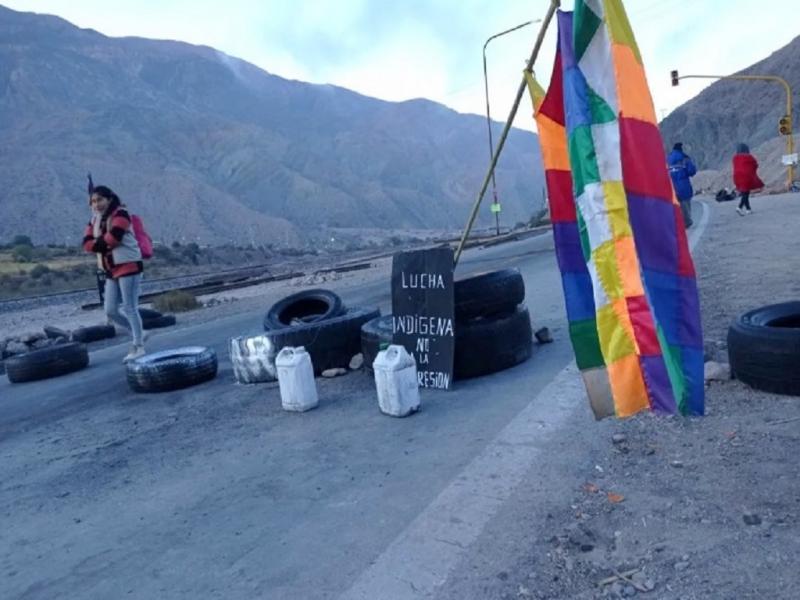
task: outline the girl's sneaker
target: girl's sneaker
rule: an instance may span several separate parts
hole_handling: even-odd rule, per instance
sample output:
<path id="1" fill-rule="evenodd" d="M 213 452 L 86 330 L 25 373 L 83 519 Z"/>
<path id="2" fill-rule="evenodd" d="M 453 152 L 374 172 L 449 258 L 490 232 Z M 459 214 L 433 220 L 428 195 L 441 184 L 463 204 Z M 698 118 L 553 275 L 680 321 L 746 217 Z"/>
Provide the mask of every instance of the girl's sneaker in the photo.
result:
<path id="1" fill-rule="evenodd" d="M 737 207 L 736 212 L 741 216 L 743 216 L 747 213 L 741 207 Z"/>
<path id="2" fill-rule="evenodd" d="M 134 344 L 129 352 L 123 359 L 123 364 L 124 364 L 141 357 L 146 354 L 144 346 L 135 346 Z"/>

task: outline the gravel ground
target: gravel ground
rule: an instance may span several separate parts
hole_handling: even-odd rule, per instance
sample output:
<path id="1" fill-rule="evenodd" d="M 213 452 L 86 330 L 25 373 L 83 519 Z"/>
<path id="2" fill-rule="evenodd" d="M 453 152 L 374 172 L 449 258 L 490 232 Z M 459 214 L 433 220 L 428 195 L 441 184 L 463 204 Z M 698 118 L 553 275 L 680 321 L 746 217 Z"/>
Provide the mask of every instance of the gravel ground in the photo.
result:
<path id="1" fill-rule="evenodd" d="M 795 599 L 800 597 L 800 408 L 800 398 L 775 396 L 753 390 L 736 381 L 713 383 L 706 390 L 707 417 L 687 419 L 642 415 L 623 421 L 607 421 L 587 425 L 587 433 L 606 437 L 608 449 L 585 466 L 585 483 L 558 501 L 545 522 L 519 523 L 532 533 L 523 544 L 511 539 L 500 552 L 506 563 L 487 560 L 490 567 L 475 566 L 472 573 L 463 572 L 448 584 L 450 598 L 479 588 L 483 599 L 581 599 L 643 596 L 662 599 Z M 735 203 L 708 202 L 711 213 L 710 224 L 695 254 L 708 353 L 727 362 L 724 340 L 731 319 L 748 309 L 800 296 L 800 279 L 797 270 L 800 240 L 796 232 L 800 217 L 800 194 L 753 198 L 754 214 L 742 218 L 735 213 Z"/>

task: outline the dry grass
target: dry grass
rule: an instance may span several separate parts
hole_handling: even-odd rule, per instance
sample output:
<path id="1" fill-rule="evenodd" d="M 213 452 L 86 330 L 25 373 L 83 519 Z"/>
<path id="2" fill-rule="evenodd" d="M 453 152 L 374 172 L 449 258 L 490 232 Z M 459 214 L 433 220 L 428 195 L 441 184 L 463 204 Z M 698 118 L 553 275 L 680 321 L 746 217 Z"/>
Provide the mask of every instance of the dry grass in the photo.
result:
<path id="1" fill-rule="evenodd" d="M 0 252 L 0 275 L 8 273 L 16 275 L 21 271 L 28 272 L 33 269 L 35 265 L 41 264 L 46 266 L 53 271 L 66 270 L 78 265 L 88 264 L 93 263 L 94 257 L 87 254 L 86 256 L 64 257 L 42 260 L 43 261 L 34 260 L 30 262 L 19 262 L 15 261 L 10 253 L 6 252 Z"/>
<path id="2" fill-rule="evenodd" d="M 163 313 L 182 312 L 193 310 L 201 306 L 194 295 L 185 291 L 171 291 L 156 297 L 153 301 L 153 305 L 155 309 Z"/>

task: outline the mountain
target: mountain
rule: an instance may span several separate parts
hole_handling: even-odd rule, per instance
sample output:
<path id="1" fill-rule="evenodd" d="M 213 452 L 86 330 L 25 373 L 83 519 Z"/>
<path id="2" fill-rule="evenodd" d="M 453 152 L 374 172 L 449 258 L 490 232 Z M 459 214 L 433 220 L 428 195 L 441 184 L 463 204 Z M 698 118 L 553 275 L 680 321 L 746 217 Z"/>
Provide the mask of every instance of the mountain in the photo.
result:
<path id="1" fill-rule="evenodd" d="M 388 103 L 330 85 L 315 85 L 282 78 L 208 47 L 138 38 L 109 38 L 93 30 L 78 28 L 59 18 L 0 9 L 0 242 L 23 232 L 38 242 L 73 242 L 88 218 L 84 173 L 91 171 L 96 182 L 110 185 L 135 212 L 141 214 L 156 240 L 186 239 L 209 243 L 306 243 L 324 227 L 399 229 L 457 228 L 463 226 L 488 164 L 486 124 L 481 116 L 461 114 L 425 99 Z M 509 136 L 496 176 L 503 206 L 502 221 L 507 225 L 526 220 L 541 207 L 543 180 L 537 137 L 516 128 Z M 494 223 L 486 200 L 478 224 Z"/>
<path id="2" fill-rule="evenodd" d="M 737 142 L 747 143 L 753 151 L 764 143 L 770 148 L 781 144 L 772 140 L 779 137 L 778 121 L 786 112 L 786 89 L 778 82 L 721 80 L 712 84 L 697 96 L 671 113 L 660 124 L 663 140 L 669 149 L 675 141 L 682 141 L 701 169 L 728 170 Z M 795 114 L 795 126 L 800 120 L 800 36 L 790 43 L 763 60 L 741 71 L 736 75 L 776 75 L 786 79 L 794 91 L 793 110 Z M 691 74 L 691 65 L 682 66 L 682 74 Z M 729 44 L 747 43 L 741 40 L 730 40 Z M 778 155 L 778 162 L 776 172 L 781 172 Z M 756 154 L 763 164 L 763 159 Z"/>

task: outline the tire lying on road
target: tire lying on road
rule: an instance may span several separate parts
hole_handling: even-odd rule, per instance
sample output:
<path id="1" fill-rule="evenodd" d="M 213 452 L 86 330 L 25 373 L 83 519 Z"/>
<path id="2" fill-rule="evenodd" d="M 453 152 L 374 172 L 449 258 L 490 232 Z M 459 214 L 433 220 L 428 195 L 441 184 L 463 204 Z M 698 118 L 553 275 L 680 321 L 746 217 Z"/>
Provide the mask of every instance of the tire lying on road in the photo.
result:
<path id="1" fill-rule="evenodd" d="M 525 305 L 518 305 L 513 312 L 482 318 L 455 324 L 454 379 L 463 379 L 480 376 L 501 371 L 522 363 L 530 357 L 532 352 L 532 331 L 529 312 Z"/>
<path id="2" fill-rule="evenodd" d="M 195 385 L 212 379 L 217 375 L 218 363 L 216 354 L 210 347 L 187 347 L 152 353 L 126 363 L 127 382 L 134 392 L 161 392 L 175 390 Z"/>
<path id="3" fill-rule="evenodd" d="M 286 297 L 275 303 L 266 314 L 264 320 L 264 326 L 265 330 L 285 328 L 301 322 L 310 323 L 331 319 L 344 313 L 344 309 L 341 298 L 332 291 L 321 289 L 313 289 L 299 292 Z"/>
<path id="4" fill-rule="evenodd" d="M 467 321 L 474 318 L 513 312 L 519 303 L 523 302 L 525 294 L 524 281 L 518 269 L 510 268 L 480 274 L 455 281 L 454 285 L 455 321 Z"/>
<path id="5" fill-rule="evenodd" d="M 142 320 L 143 329 L 147 330 L 168 327 L 176 324 L 176 317 L 173 315 L 159 315 L 161 316 L 144 318 Z"/>
<path id="6" fill-rule="evenodd" d="M 229 343 L 230 356 L 235 379 L 239 383 L 248 384 L 275 381 L 277 377 L 275 364 L 276 353 L 274 345 L 269 337 L 264 335 L 241 337 L 232 338 Z"/>
<path id="7" fill-rule="evenodd" d="M 94 326 L 82 327 L 74 330 L 71 335 L 73 341 L 84 343 L 89 343 L 115 337 L 116 333 L 115 327 L 111 325 L 98 325 Z"/>
<path id="8" fill-rule="evenodd" d="M 762 307 L 745 313 L 737 318 L 730 327 L 728 333 L 728 350 L 731 369 L 736 378 L 756 389 L 779 394 L 800 396 L 800 301 L 795 301 Z"/>
<path id="9" fill-rule="evenodd" d="M 284 347 L 304 346 L 311 358 L 315 374 L 331 368 L 347 368 L 352 357 L 361 351 L 361 328 L 363 324 L 379 316 L 381 312 L 377 309 L 359 308 L 350 308 L 342 315 L 325 320 L 298 324 L 285 328 L 266 331 L 264 335 L 272 346 L 275 356 Z"/>
<path id="10" fill-rule="evenodd" d="M 157 318 L 162 316 L 162 313 L 156 310 L 145 308 L 140 307 L 138 310 L 140 316 L 143 320 L 148 319 L 152 319 Z"/>
<path id="11" fill-rule="evenodd" d="M 393 330 L 392 315 L 385 315 L 373 319 L 365 323 L 361 329 L 361 347 L 364 360 L 364 365 L 367 370 L 372 371 L 372 366 L 374 361 L 382 347 L 392 343 L 393 335 Z"/>
<path id="12" fill-rule="evenodd" d="M 77 342 L 71 342 L 11 357 L 5 360 L 5 367 L 9 381 L 13 383 L 19 383 L 44 379 L 58 376 L 80 370 L 88 366 L 89 362 L 89 355 L 85 345 Z"/>

